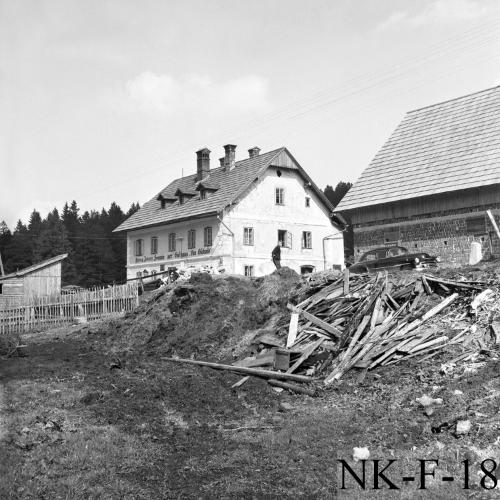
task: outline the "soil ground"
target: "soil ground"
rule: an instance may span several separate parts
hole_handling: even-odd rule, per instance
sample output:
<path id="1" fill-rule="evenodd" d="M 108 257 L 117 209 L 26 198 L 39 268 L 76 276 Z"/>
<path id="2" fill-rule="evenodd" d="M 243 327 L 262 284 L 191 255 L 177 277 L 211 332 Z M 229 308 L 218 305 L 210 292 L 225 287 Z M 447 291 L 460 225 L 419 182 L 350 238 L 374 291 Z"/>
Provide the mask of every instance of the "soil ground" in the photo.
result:
<path id="1" fill-rule="evenodd" d="M 262 380 L 252 378 L 237 390 L 230 387 L 241 377 L 234 374 L 164 361 L 162 357 L 176 348 L 184 354 L 195 345 L 204 352 L 215 352 L 218 344 L 232 345 L 232 353 L 240 346 L 225 333 L 217 340 L 216 335 L 228 314 L 224 307 L 234 310 L 234 321 L 247 321 L 245 328 L 264 328 L 270 319 L 265 312 L 272 308 L 278 316 L 282 305 L 258 302 L 263 290 L 241 287 L 246 303 L 238 310 L 219 284 L 204 291 L 188 291 L 172 318 L 160 318 L 144 337 L 141 349 L 132 339 L 133 316 L 97 327 L 68 328 L 26 337 L 26 356 L 0 360 L 0 498 L 91 499 L 95 498 L 157 499 L 167 498 L 495 498 L 499 490 L 486 491 L 481 485 L 480 464 L 485 459 L 494 459 L 500 465 L 500 363 L 495 352 L 486 353 L 474 363 L 458 364 L 454 370 L 442 372 L 441 364 L 460 352 L 444 352 L 422 364 L 417 358 L 367 373 L 352 371 L 337 385 L 314 398 L 275 391 Z M 338 459 L 345 459 L 356 472 L 362 466 L 352 461 L 353 447 L 368 447 L 371 459 L 380 459 L 383 468 L 389 459 L 396 459 L 385 475 L 401 489 L 393 492 L 382 479 L 379 490 L 373 490 L 372 461 L 367 462 L 366 492 L 347 474 L 344 490 Z M 180 329 L 189 328 L 186 314 L 195 319 L 193 309 L 204 303 L 204 294 L 211 296 L 220 320 L 199 324 L 196 333 L 207 328 L 207 335 L 194 335 L 189 342 L 171 342 Z M 419 490 L 419 460 L 439 460 L 434 477 L 426 476 L 426 490 Z M 433 415 L 427 417 L 415 399 L 425 394 L 444 399 Z M 469 434 L 458 438 L 454 432 L 456 420 L 469 419 L 473 425 Z M 470 490 L 464 490 L 464 460 L 469 460 Z M 403 483 L 402 476 L 417 476 L 414 482 Z M 153 306 L 149 302 L 137 313 L 136 318 Z M 454 476 L 454 482 L 442 482 L 442 476 Z"/>

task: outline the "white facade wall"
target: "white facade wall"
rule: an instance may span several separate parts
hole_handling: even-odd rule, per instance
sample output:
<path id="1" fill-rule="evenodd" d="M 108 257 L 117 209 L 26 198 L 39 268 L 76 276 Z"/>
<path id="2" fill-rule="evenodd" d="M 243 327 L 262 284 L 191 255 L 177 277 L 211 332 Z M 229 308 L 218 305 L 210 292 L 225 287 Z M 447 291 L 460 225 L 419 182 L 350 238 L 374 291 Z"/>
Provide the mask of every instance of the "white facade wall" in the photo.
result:
<path id="1" fill-rule="evenodd" d="M 328 212 L 315 193 L 310 189 L 304 186 L 304 182 L 296 170 L 269 168 L 263 176 L 235 206 L 226 212 L 223 221 L 234 233 L 231 271 L 238 274 L 244 274 L 245 266 L 253 266 L 254 275 L 259 276 L 271 273 L 275 268 L 271 258 L 271 253 L 278 241 L 278 230 L 286 230 L 292 234 L 292 247 L 281 249 L 281 264 L 301 273 L 301 266 L 310 266 L 319 271 L 330 268 L 334 265 L 344 265 L 343 233 L 331 224 Z M 244 227 L 253 227 L 254 246 L 244 245 Z M 312 248 L 302 248 L 302 234 L 305 231 L 311 232 Z M 283 188 L 284 205 L 276 204 L 276 188 Z M 306 207 L 306 196 L 311 200 Z M 276 175 L 279 169 L 281 176 Z"/>
<path id="2" fill-rule="evenodd" d="M 207 265 L 218 268 L 223 262 L 223 258 L 229 250 L 224 242 L 224 235 L 220 228 L 220 221 L 215 217 L 211 217 L 160 226 L 131 231 L 127 232 L 127 279 L 135 278 L 138 272 L 160 272 L 164 267 L 165 271 L 170 266 L 182 267 Z M 204 227 L 212 227 L 212 246 L 204 246 Z M 188 249 L 188 231 L 192 229 L 196 230 L 196 245 L 194 249 Z M 143 256 L 135 256 L 135 242 L 138 238 L 143 240 Z M 176 248 L 175 252 L 169 251 L 169 233 L 176 233 Z M 159 241 L 156 255 L 151 254 L 151 237 L 156 237 Z"/>

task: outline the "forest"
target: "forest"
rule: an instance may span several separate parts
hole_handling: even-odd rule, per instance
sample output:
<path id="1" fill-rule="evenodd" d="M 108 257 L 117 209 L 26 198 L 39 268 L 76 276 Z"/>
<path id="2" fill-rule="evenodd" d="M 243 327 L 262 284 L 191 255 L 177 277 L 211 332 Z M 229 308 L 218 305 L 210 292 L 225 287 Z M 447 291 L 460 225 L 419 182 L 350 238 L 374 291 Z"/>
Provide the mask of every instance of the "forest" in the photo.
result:
<path id="1" fill-rule="evenodd" d="M 126 278 L 126 234 L 112 233 L 114 229 L 139 209 L 139 203 L 133 203 L 126 213 L 113 201 L 108 209 L 86 211 L 81 215 L 76 200 L 64 205 L 61 212 L 55 207 L 45 218 L 34 208 L 27 224 L 19 220 L 12 232 L 4 221 L 0 221 L 0 251 L 5 272 L 7 274 L 60 254 L 67 253 L 68 257 L 63 263 L 63 285 L 72 284 L 87 287 L 124 282 Z M 351 183 L 341 182 L 334 188 L 328 184 L 323 192 L 335 207 L 351 187 Z"/>

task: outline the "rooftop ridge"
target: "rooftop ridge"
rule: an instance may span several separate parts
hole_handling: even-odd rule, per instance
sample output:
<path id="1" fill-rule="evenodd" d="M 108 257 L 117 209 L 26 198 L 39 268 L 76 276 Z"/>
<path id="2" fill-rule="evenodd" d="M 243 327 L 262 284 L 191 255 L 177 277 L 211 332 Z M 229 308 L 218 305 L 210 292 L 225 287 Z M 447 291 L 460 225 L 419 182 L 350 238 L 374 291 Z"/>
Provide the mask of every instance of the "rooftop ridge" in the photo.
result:
<path id="1" fill-rule="evenodd" d="M 495 89 L 500 88 L 500 85 L 496 85 L 485 89 L 460 96 L 441 101 L 430 105 L 424 106 L 409 111 L 405 114 L 407 115 L 426 109 L 431 108 L 435 106 L 439 106 L 444 104 L 466 98 L 483 93 L 488 92 Z"/>

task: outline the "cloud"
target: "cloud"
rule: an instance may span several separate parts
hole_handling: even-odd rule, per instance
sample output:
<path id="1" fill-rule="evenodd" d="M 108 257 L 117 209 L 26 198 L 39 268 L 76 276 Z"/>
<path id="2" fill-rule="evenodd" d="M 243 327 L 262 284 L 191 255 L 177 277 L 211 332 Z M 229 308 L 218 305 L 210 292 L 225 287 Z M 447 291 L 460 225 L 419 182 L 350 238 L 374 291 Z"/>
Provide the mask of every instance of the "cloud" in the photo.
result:
<path id="1" fill-rule="evenodd" d="M 496 4 L 492 1 L 486 0 L 433 0 L 424 7 L 423 10 L 413 13 L 398 11 L 393 13 L 376 27 L 376 31 L 383 31 L 394 28 L 418 27 L 431 24 L 448 24 L 460 21 L 472 20 L 480 18 L 488 14 L 491 10 L 496 8 Z"/>
<path id="2" fill-rule="evenodd" d="M 199 113 L 208 113 L 213 116 L 220 116 L 228 114 L 266 111 L 270 108 L 268 93 L 268 81 L 256 75 L 250 75 L 222 82 L 213 81 L 209 76 L 196 74 L 179 77 L 146 71 L 127 81 L 117 92 L 118 101 L 121 107 L 131 111 L 139 111 L 162 115 L 188 114 L 195 111 Z"/>

